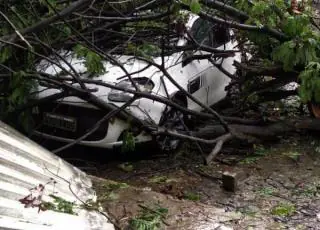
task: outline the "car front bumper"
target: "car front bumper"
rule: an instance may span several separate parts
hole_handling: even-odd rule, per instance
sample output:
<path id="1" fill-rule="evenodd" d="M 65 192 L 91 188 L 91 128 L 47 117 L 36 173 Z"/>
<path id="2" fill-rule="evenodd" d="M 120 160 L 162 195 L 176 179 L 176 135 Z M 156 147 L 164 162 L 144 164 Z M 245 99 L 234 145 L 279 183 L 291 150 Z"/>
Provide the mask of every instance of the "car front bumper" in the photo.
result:
<path id="1" fill-rule="evenodd" d="M 57 103 L 48 104 L 37 107 L 37 111 L 34 111 L 34 116 L 35 126 L 33 134 L 42 138 L 63 142 L 70 143 L 80 138 L 91 130 L 98 121 L 102 119 L 109 112 L 100 110 L 95 108 L 71 104 Z M 104 148 L 110 148 L 123 145 L 122 137 L 124 132 L 131 129 L 133 125 L 128 122 L 130 115 L 127 117 L 115 117 L 103 122 L 96 131 L 79 141 L 78 144 Z M 153 138 L 142 130 L 138 130 L 134 135 L 136 143 L 151 141 Z M 57 125 L 61 125 L 61 121 L 62 119 L 74 121 L 74 126 L 70 131 L 70 123 L 67 127 L 58 128 Z M 50 114 L 50 119 L 57 118 L 56 120 L 51 120 L 52 124 L 48 123 L 48 114 Z"/>

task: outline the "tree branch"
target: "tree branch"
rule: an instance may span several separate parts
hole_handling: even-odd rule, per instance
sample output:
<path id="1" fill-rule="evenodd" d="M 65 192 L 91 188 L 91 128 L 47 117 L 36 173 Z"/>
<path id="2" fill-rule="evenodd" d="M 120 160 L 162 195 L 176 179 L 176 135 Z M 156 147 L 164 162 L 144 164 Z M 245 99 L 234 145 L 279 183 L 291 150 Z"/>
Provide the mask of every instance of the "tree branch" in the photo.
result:
<path id="1" fill-rule="evenodd" d="M 201 0 L 200 2 L 205 5 L 209 7 L 220 11 L 230 16 L 231 17 L 238 19 L 242 22 L 243 22 L 249 19 L 249 17 L 246 13 L 235 8 L 223 2 L 216 0 Z"/>
<path id="2" fill-rule="evenodd" d="M 20 30 L 20 34 L 23 35 L 29 33 L 34 33 L 38 31 L 43 29 L 52 23 L 56 21 L 73 13 L 73 12 L 82 8 L 89 4 L 92 0 L 78 0 L 78 1 L 71 3 L 68 7 L 64 9 L 57 15 L 52 16 L 32 25 L 31 26 L 24 29 Z M 13 42 L 18 38 L 16 34 L 12 34 L 10 35 L 6 35 L 0 38 L 0 40 L 6 40 L 12 42 Z"/>
<path id="3" fill-rule="evenodd" d="M 217 155 L 221 150 L 223 146 L 224 143 L 229 140 L 232 139 L 232 135 L 229 133 L 224 135 L 223 135 L 217 139 L 217 142 L 215 146 L 211 152 L 206 158 L 206 164 L 209 164 Z"/>
<path id="4" fill-rule="evenodd" d="M 53 153 L 57 153 L 62 151 L 66 149 L 71 147 L 80 142 L 96 131 L 105 121 L 107 121 L 118 114 L 118 113 L 122 111 L 134 102 L 134 101 L 138 98 L 134 97 L 120 107 L 115 109 L 108 113 L 93 126 L 87 133 L 70 143 L 57 149 L 52 151 Z"/>

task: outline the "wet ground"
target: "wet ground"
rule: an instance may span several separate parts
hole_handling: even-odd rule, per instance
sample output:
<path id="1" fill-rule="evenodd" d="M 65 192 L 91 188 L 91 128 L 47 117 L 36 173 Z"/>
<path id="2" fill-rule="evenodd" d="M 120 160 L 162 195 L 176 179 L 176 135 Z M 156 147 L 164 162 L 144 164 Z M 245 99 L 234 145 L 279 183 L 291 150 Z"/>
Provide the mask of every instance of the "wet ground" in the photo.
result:
<path id="1" fill-rule="evenodd" d="M 98 192 L 103 197 L 102 202 L 114 218 L 118 221 L 121 226 L 125 226 L 129 220 L 138 215 L 141 204 L 148 206 L 156 203 L 168 210 L 167 223 L 161 225 L 165 229 L 216 229 L 218 223 L 237 229 L 320 229 L 320 137 L 306 135 L 288 138 L 284 137 L 277 143 L 261 146 L 257 145 L 251 148 L 237 149 L 226 146 L 223 153 L 209 166 L 204 166 L 198 150 L 193 148 L 193 144 L 186 144 L 177 154 L 170 156 L 161 155 L 151 148 L 143 148 L 137 152 L 117 157 L 120 155 L 103 150 L 86 149 L 77 147 L 62 156 L 94 176 L 122 183 L 121 186 L 107 186 L 101 182 L 96 183 Z M 225 170 L 243 175 L 235 192 L 228 192 L 223 189 L 221 175 Z M 101 185 L 105 185 L 106 190 L 101 189 Z"/>

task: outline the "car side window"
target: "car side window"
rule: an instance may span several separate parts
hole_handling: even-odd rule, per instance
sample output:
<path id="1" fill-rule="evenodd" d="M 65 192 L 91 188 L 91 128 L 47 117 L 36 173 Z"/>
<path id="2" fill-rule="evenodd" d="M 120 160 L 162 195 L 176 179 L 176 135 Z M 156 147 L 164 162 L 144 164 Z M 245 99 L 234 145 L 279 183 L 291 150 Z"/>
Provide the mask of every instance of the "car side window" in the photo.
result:
<path id="1" fill-rule="evenodd" d="M 202 45 L 211 46 L 213 45 L 212 42 L 213 41 L 212 36 L 213 35 L 211 30 L 212 24 L 209 22 L 200 18 L 198 18 L 193 24 L 191 30 L 190 29 L 191 34 L 196 41 Z"/>
<path id="2" fill-rule="evenodd" d="M 199 75 L 198 77 L 195 77 L 197 78 L 190 80 L 192 81 L 189 81 L 188 85 L 188 89 L 189 93 L 193 94 L 195 92 L 199 90 L 201 86 L 201 79 Z"/>
<path id="3" fill-rule="evenodd" d="M 198 18 L 193 24 L 191 29 L 190 32 L 193 37 L 198 43 L 215 48 L 216 48 L 230 41 L 231 38 L 229 29 L 222 25 L 214 24 L 206 20 L 204 20 L 200 18 Z"/>

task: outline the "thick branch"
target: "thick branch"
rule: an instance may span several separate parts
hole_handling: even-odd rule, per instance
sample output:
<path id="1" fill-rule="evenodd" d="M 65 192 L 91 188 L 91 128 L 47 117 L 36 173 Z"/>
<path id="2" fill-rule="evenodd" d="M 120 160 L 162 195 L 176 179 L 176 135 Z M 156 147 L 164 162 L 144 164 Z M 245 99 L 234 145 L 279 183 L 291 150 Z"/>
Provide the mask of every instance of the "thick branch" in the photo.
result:
<path id="1" fill-rule="evenodd" d="M 63 9 L 59 14 L 45 19 L 31 26 L 26 28 L 19 31 L 21 35 L 23 35 L 29 33 L 34 33 L 38 31 L 43 29 L 52 23 L 71 14 L 77 10 L 78 10 L 84 7 L 89 4 L 92 0 L 79 0 L 75 2 L 70 4 L 67 8 Z M 14 42 L 18 37 L 16 33 L 10 35 L 6 35 L 0 38 L 0 40 L 8 40 L 6 41 Z"/>
<path id="2" fill-rule="evenodd" d="M 236 134 L 239 134 L 243 137 L 240 139 L 251 139 L 251 137 L 262 139 L 275 139 L 277 136 L 292 132 L 301 130 L 316 131 L 320 131 L 320 120 L 318 119 L 304 118 L 306 119 L 293 119 L 289 120 L 265 123 L 265 125 L 256 126 L 250 125 L 237 125 L 229 124 L 230 129 Z M 221 125 L 208 125 L 198 130 L 190 133 L 193 136 L 201 138 L 219 136 L 225 134 L 225 133 Z"/>
<path id="3" fill-rule="evenodd" d="M 249 17 L 246 13 L 235 8 L 223 2 L 216 0 L 201 0 L 200 2 L 210 8 L 216 9 L 230 16 L 231 17 L 238 19 L 243 22 L 244 21 L 246 21 Z"/>
<path id="4" fill-rule="evenodd" d="M 209 164 L 217 155 L 221 150 L 223 146 L 224 143 L 231 139 L 232 139 L 233 136 L 229 133 L 224 135 L 223 135 L 220 137 L 219 137 L 215 146 L 211 152 L 206 158 L 206 164 Z"/>
<path id="5" fill-rule="evenodd" d="M 275 38 L 280 41 L 287 41 L 289 38 L 284 34 L 274 29 L 269 28 L 266 26 L 259 27 L 259 26 L 250 25 L 238 23 L 233 21 L 229 21 L 215 16 L 212 16 L 206 13 L 200 11 L 199 16 L 205 19 L 214 23 L 218 23 L 228 25 L 229 27 L 242 30 L 259 32 L 263 33 Z"/>

